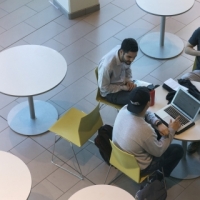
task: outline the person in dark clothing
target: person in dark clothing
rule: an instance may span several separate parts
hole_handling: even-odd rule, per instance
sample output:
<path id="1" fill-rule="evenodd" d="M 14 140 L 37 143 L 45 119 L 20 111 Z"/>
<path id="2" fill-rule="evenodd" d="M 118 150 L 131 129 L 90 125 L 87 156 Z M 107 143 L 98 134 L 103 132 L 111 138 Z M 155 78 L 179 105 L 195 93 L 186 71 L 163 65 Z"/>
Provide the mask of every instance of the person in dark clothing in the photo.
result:
<path id="1" fill-rule="evenodd" d="M 200 70 L 200 27 L 198 28 L 194 31 L 192 35 L 188 41 L 188 43 L 186 45 L 185 49 L 185 53 L 191 55 L 196 56 L 196 67 L 194 72 L 198 73 L 198 70 Z M 196 152 L 197 150 L 200 146 L 200 142 L 192 142 L 188 147 L 187 152 L 190 154 Z M 195 46 L 197 46 L 197 50 L 194 49 Z"/>

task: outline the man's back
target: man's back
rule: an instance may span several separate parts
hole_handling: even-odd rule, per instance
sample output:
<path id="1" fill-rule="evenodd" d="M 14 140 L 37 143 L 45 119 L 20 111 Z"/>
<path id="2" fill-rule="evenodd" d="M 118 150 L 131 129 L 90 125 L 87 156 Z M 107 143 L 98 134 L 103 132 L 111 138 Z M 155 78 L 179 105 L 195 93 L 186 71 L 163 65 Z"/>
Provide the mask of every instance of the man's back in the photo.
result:
<path id="1" fill-rule="evenodd" d="M 149 164 L 151 161 L 153 156 L 159 157 L 167 148 L 171 142 L 173 138 L 171 135 L 168 139 L 163 137 L 159 142 L 157 139 L 157 135 L 154 130 L 150 124 L 146 122 L 144 118 L 136 116 L 127 110 L 127 105 L 121 109 L 116 118 L 113 129 L 113 141 L 119 148 L 132 154 L 135 156 L 141 169 L 145 169 Z M 154 116 L 155 115 L 149 116 L 152 114 L 148 114 L 149 118 Z"/>

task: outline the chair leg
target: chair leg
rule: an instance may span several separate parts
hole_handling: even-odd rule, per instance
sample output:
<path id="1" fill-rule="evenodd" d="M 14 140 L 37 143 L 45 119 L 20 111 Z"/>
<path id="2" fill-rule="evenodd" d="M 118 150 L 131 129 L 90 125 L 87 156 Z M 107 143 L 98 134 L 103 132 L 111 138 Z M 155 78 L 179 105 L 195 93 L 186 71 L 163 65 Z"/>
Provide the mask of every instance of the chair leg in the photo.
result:
<path id="1" fill-rule="evenodd" d="M 55 157 L 54 151 L 55 153 L 55 146 L 56 142 L 60 139 L 60 137 L 57 141 L 56 136 L 58 135 L 55 135 L 55 139 L 53 148 L 52 157 L 52 158 L 51 162 L 58 167 L 62 169 L 75 176 L 82 180 L 84 179 L 82 174 L 81 169 L 80 171 L 81 173 L 80 174 L 76 174 L 72 172 L 58 164 L 53 161 L 54 155 Z M 78 161 L 76 157 L 76 155 L 74 151 L 73 146 L 72 146 L 73 152 L 75 156 L 77 163 L 79 167 L 80 170 L 80 168 Z M 64 164 L 66 164 L 70 167 L 72 166 L 70 166 L 66 163 Z M 71 143 L 69 144 L 73 145 Z"/>
<path id="2" fill-rule="evenodd" d="M 111 168 L 111 165 L 110 165 L 107 173 L 106 178 L 104 182 L 105 185 L 106 182 Z"/>

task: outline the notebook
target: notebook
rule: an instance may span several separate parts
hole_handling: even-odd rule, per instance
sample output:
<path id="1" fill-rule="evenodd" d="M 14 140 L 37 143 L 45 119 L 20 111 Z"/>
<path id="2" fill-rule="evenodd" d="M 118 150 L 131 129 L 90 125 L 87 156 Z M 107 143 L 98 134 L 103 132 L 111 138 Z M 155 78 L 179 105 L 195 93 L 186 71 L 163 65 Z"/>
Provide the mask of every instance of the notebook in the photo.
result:
<path id="1" fill-rule="evenodd" d="M 178 134 L 179 134 L 186 130 L 195 124 L 194 121 L 199 112 L 200 108 L 200 101 L 195 98 L 186 91 L 180 88 L 179 88 L 174 97 L 171 103 L 163 108 L 157 111 L 155 114 L 164 124 L 168 126 L 171 118 L 172 120 L 172 121 L 178 116 L 180 116 L 181 126 L 177 132 L 175 133 Z"/>

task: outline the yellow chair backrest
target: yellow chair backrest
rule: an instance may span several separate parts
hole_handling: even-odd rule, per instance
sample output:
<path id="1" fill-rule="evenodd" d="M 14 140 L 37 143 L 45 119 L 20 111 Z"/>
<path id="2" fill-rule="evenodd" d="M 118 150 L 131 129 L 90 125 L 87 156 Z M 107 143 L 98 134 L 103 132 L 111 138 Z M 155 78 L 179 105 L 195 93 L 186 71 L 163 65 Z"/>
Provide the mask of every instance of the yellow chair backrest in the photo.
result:
<path id="1" fill-rule="evenodd" d="M 195 56 L 195 60 L 193 66 L 192 71 L 196 70 L 196 68 L 197 58 Z"/>
<path id="2" fill-rule="evenodd" d="M 112 141 L 110 141 L 112 148 L 112 150 L 110 160 L 110 164 L 112 165 L 122 172 L 135 181 L 135 182 L 139 183 L 143 180 L 140 180 L 140 169 L 136 160 L 134 156 L 134 155 L 128 153 L 124 151 L 123 151 L 116 146 Z"/>
<path id="3" fill-rule="evenodd" d="M 99 112 L 99 103 L 94 110 L 85 116 L 81 118 L 81 119 L 78 131 L 79 133 L 79 137 L 81 146 L 87 141 L 88 141 L 89 138 L 93 136 L 96 131 L 103 125 L 103 122 L 101 116 Z"/>

